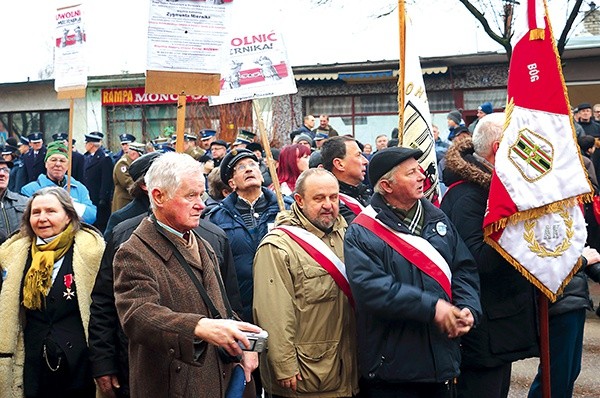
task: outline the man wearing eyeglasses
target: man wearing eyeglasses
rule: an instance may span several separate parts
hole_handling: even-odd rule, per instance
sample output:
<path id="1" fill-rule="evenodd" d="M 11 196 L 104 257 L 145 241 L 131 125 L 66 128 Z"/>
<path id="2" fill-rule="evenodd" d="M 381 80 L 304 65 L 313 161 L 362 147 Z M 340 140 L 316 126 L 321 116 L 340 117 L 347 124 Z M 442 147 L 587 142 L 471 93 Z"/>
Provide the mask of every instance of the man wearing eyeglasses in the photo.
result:
<path id="1" fill-rule="evenodd" d="M 221 228 L 226 232 L 232 249 L 242 303 L 243 311 L 240 315 L 243 321 L 252 322 L 253 282 L 253 259 L 259 244 L 274 222 L 279 209 L 276 196 L 273 192 L 262 186 L 263 179 L 256 154 L 247 149 L 235 149 L 226 154 L 220 165 L 220 175 L 223 182 L 232 188 L 233 192 L 208 213 L 209 220 Z M 261 380 L 255 375 L 255 381 Z"/>
<path id="2" fill-rule="evenodd" d="M 21 194 L 30 197 L 37 191 L 42 188 L 52 186 L 59 186 L 67 189 L 68 184 L 67 175 L 70 157 L 66 146 L 63 142 L 55 141 L 48 145 L 44 160 L 45 160 L 46 173 L 41 175 L 35 180 L 25 185 L 21 190 Z M 73 200 L 75 208 L 82 221 L 92 225 L 96 219 L 96 207 L 91 201 L 88 189 L 82 183 L 71 177 L 70 180 L 70 194 Z"/>
<path id="3" fill-rule="evenodd" d="M 10 174 L 10 170 L 13 166 L 12 161 L 0 157 L 0 212 L 2 213 L 0 217 L 0 232 L 7 236 L 19 228 L 22 216 L 27 202 L 27 198 L 17 193 L 10 191 L 8 188 Z"/>

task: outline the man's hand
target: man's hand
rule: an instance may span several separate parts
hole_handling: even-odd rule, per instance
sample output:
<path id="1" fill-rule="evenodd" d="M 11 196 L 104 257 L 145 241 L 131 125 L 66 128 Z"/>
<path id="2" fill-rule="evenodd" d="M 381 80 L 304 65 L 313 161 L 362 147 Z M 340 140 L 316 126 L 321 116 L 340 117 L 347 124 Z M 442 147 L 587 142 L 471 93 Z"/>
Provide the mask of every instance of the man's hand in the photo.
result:
<path id="1" fill-rule="evenodd" d="M 296 375 L 290 378 L 278 380 L 279 385 L 284 388 L 289 388 L 293 391 L 295 392 L 297 387 L 297 380 L 302 380 L 301 374 L 297 373 Z"/>
<path id="2" fill-rule="evenodd" d="M 582 256 L 586 258 L 587 264 L 588 266 L 592 265 L 596 263 L 600 262 L 600 255 L 597 250 L 587 246 L 583 248 Z"/>
<path id="3" fill-rule="evenodd" d="M 447 334 L 449 338 L 454 338 L 456 333 L 457 321 L 460 316 L 460 310 L 456 307 L 444 300 L 439 299 L 436 304 L 435 311 L 434 322 L 443 333 Z"/>
<path id="4" fill-rule="evenodd" d="M 463 308 L 460 312 L 460 316 L 457 322 L 457 326 L 456 331 L 458 335 L 454 337 L 458 337 L 461 336 L 469 332 L 472 327 L 474 323 L 474 318 L 469 308 Z"/>
<path id="5" fill-rule="evenodd" d="M 242 357 L 241 363 L 243 367 L 246 379 L 246 382 L 250 382 L 251 378 L 251 374 L 259 365 L 258 354 L 259 353 L 255 352 L 244 351 Z"/>
<path id="6" fill-rule="evenodd" d="M 246 348 L 251 348 L 250 343 L 243 332 L 245 331 L 255 333 L 259 333 L 263 330 L 255 325 L 249 323 L 226 319 L 220 319 L 202 318 L 198 323 L 194 331 L 195 336 L 211 344 L 224 348 L 230 355 L 235 356 L 242 354 L 242 349 L 238 346 L 238 341 L 242 343 Z"/>
<path id="7" fill-rule="evenodd" d="M 120 385 L 116 375 L 106 375 L 104 376 L 98 377 L 95 379 L 98 386 L 104 396 L 110 398 L 116 398 L 115 389 L 120 389 Z"/>

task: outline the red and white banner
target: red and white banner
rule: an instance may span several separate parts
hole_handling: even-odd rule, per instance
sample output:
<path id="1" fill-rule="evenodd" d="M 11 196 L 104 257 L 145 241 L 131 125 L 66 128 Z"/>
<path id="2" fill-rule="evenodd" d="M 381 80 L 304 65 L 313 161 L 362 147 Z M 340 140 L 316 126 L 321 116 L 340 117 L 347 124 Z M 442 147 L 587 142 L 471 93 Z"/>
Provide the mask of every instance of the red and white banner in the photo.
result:
<path id="1" fill-rule="evenodd" d="M 484 220 L 485 240 L 494 247 L 526 277 L 553 301 L 578 268 L 579 259 L 586 241 L 586 227 L 579 205 L 581 201 L 588 199 L 592 191 L 581 161 L 571 117 L 566 88 L 551 28 L 546 14 L 544 0 L 528 0 L 519 9 L 524 13 L 516 18 L 512 57 L 509 71 L 505 129 L 496 157 L 495 170 L 492 178 L 487 212 Z"/>
<path id="2" fill-rule="evenodd" d="M 416 41 L 411 33 L 410 24 L 410 19 L 406 18 L 406 26 L 403 30 L 405 35 L 405 57 L 400 62 L 404 62 L 403 66 L 404 72 L 404 128 L 400 145 L 405 147 L 418 148 L 424 153 L 418 160 L 422 170 L 426 177 L 424 185 L 424 196 L 439 207 L 440 191 L 435 146 L 431 125 L 431 118 Z M 404 23 L 401 18 L 400 24 Z"/>
<path id="3" fill-rule="evenodd" d="M 277 96 L 296 93 L 297 89 L 283 39 L 280 33 L 274 30 L 262 29 L 247 29 L 231 34 L 227 43 L 222 50 L 221 90 L 218 96 L 209 96 L 209 105 L 216 105 Z"/>
<path id="4" fill-rule="evenodd" d="M 55 90 L 58 91 L 75 88 L 87 87 L 87 81 L 88 67 L 86 61 L 85 51 L 87 47 L 87 38 L 84 21 L 84 15 L 81 4 L 57 9 L 55 16 L 55 51 L 54 66 Z"/>

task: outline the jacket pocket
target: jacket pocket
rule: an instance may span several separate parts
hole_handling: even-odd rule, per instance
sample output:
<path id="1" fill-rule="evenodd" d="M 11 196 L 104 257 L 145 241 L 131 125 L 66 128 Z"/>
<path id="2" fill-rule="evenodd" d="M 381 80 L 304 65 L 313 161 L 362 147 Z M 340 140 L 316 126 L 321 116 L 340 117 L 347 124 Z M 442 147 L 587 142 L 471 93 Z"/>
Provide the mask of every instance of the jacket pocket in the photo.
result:
<path id="1" fill-rule="evenodd" d="M 300 373 L 304 380 L 298 381 L 297 388 L 298 392 L 305 393 L 327 392 L 339 389 L 342 379 L 341 375 L 342 367 L 342 363 L 337 351 L 338 347 L 338 342 L 322 342 L 320 343 L 312 343 L 298 344 L 296 347 Z"/>
<path id="2" fill-rule="evenodd" d="M 304 277 L 302 282 L 307 304 L 311 304 L 335 300 L 338 295 L 337 287 L 333 279 L 325 269 L 320 266 L 313 266 L 304 264 L 302 266 L 302 270 Z"/>

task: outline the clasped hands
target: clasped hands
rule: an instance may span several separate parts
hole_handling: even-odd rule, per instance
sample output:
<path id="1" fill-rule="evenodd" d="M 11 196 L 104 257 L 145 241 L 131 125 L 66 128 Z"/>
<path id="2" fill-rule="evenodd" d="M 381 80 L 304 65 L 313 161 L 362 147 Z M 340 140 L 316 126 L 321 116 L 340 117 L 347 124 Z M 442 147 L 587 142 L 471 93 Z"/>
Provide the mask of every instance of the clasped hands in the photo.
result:
<path id="1" fill-rule="evenodd" d="M 446 301 L 441 299 L 439 299 L 436 304 L 434 321 L 440 330 L 450 338 L 454 338 L 459 337 L 467 333 L 472 327 L 474 323 L 474 319 L 471 311 L 467 308 L 460 309 Z"/>

